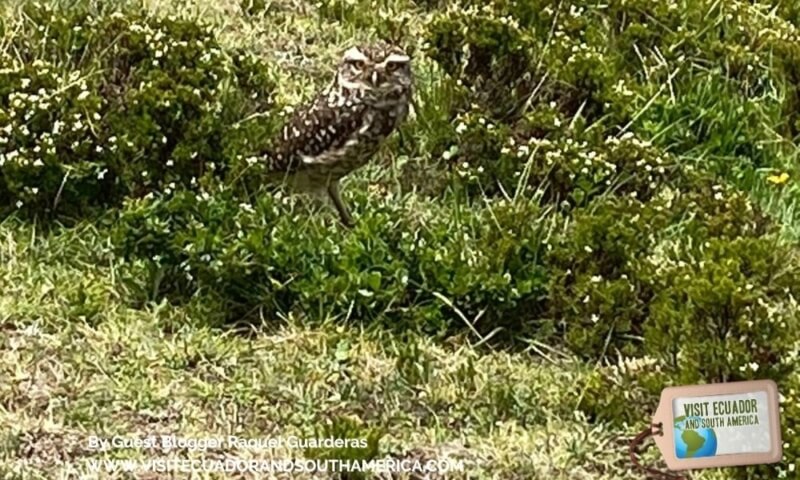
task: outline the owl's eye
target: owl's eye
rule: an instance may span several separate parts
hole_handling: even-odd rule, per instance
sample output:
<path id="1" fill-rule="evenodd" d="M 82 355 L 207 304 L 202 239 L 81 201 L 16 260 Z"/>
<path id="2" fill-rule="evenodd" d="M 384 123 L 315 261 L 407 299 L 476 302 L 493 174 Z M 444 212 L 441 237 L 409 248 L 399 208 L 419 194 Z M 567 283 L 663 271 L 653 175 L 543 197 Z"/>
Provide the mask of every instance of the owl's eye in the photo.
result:
<path id="1" fill-rule="evenodd" d="M 400 64 L 399 62 L 388 62 L 386 66 L 386 71 L 389 72 L 393 72 L 399 69 L 401 65 Z"/>
<path id="2" fill-rule="evenodd" d="M 350 65 L 357 69 L 362 70 L 365 66 L 365 62 L 362 60 L 353 60 L 349 61 Z"/>

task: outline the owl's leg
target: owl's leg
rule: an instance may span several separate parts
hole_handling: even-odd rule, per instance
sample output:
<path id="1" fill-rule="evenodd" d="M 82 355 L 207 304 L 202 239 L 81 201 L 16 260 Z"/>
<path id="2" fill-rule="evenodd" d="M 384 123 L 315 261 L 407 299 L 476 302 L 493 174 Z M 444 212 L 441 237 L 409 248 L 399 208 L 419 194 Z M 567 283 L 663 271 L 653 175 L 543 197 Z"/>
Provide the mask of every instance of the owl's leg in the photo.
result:
<path id="1" fill-rule="evenodd" d="M 327 187 L 328 193 L 334 205 L 340 216 L 342 223 L 347 227 L 352 227 L 354 223 L 346 205 L 341 197 L 339 189 L 339 180 L 331 180 Z"/>

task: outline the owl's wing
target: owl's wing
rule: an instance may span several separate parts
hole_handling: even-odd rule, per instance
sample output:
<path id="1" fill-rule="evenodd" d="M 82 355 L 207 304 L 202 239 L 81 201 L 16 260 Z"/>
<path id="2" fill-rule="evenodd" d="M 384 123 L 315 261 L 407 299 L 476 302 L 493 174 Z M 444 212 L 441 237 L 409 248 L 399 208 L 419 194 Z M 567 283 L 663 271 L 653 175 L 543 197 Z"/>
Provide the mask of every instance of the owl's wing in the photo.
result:
<path id="1" fill-rule="evenodd" d="M 355 102 L 343 97 L 334 97 L 329 94 L 323 93 L 303 108 L 296 110 L 282 129 L 273 150 L 266 157 L 269 163 L 268 170 L 278 172 L 290 172 L 303 169 L 307 165 L 332 162 L 343 155 L 348 146 L 348 142 L 360 127 L 363 119 L 364 107 L 361 102 Z"/>

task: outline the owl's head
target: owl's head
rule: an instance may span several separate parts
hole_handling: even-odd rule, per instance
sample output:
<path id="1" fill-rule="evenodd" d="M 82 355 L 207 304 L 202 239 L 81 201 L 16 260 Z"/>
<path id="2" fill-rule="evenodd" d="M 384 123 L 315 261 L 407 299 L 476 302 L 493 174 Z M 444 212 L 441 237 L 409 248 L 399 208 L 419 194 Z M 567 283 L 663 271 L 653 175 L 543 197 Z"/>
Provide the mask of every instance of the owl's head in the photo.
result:
<path id="1" fill-rule="evenodd" d="M 336 80 L 339 86 L 348 89 L 357 89 L 382 96 L 402 93 L 410 89 L 412 81 L 411 62 L 410 56 L 399 47 L 385 44 L 377 44 L 366 46 L 354 46 L 345 52 L 339 65 Z"/>

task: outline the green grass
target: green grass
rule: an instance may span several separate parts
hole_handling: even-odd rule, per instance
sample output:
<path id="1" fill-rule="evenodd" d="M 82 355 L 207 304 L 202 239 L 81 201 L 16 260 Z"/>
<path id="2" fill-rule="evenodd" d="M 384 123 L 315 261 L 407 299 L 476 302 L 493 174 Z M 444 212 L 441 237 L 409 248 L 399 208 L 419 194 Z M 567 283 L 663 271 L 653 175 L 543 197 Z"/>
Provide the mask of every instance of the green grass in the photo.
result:
<path id="1" fill-rule="evenodd" d="M 153 299 L 144 260 L 125 261 L 114 254 L 104 218 L 63 228 L 8 218 L 0 226 L 0 479 L 133 478 L 122 474 L 90 474 L 84 470 L 86 460 L 153 456 L 141 448 L 97 453 L 86 446 L 88 436 L 174 434 L 186 437 L 237 436 L 312 436 L 341 429 L 360 435 L 380 434 L 378 457 L 464 460 L 467 470 L 445 478 L 512 479 L 641 479 L 628 460 L 627 443 L 645 424 L 614 426 L 594 422 L 578 410 L 585 380 L 601 365 L 584 361 L 562 348 L 533 343 L 526 349 L 498 349 L 464 329 L 465 333 L 435 340 L 418 333 L 376 325 L 330 320 L 311 324 L 294 314 L 274 318 L 264 312 L 258 325 L 217 327 L 209 324 L 202 295 L 182 305 Z M 296 104 L 326 81 L 338 53 L 348 44 L 376 36 L 368 27 L 376 17 L 406 21 L 406 36 L 421 39 L 421 25 L 430 13 L 410 0 L 322 0 L 266 0 L 262 2 L 219 0 L 212 2 L 147 0 L 143 2 L 157 14 L 179 13 L 213 22 L 225 45 L 255 50 L 276 67 L 278 104 Z M 424 219 L 427 198 L 449 186 L 415 181 L 437 168 L 439 160 L 428 155 L 448 142 L 450 107 L 457 102 L 453 81 L 423 55 L 416 59 L 420 82 L 416 116 L 380 155 L 379 165 L 369 166 L 347 182 L 351 188 L 364 190 L 372 201 L 366 204 L 399 204 L 411 194 L 412 214 Z M 749 191 L 780 222 L 787 239 L 800 239 L 796 179 L 781 187 L 764 182 L 767 173 L 788 170 L 797 162 L 796 152 L 777 157 L 759 171 L 719 173 Z M 699 164 L 734 148 L 736 141 L 722 134 L 714 150 L 704 145 L 683 153 L 685 162 Z M 284 458 L 321 455 L 281 448 L 269 451 L 215 450 L 209 456 Z M 708 122 L 723 129 L 738 125 L 731 108 Z M 700 85 L 696 100 L 712 109 L 720 94 Z M 695 472 L 692 479 L 732 479 L 730 470 Z M 454 214 L 469 206 L 456 194 L 444 198 Z M 662 465 L 653 446 L 643 457 L 647 463 Z M 681 122 L 664 119 L 657 131 L 669 131 Z M 392 147 L 398 142 L 412 146 L 399 156 Z M 190 478 L 232 478 L 224 475 L 197 475 Z M 665 133 L 664 148 L 675 147 Z"/>
<path id="2" fill-rule="evenodd" d="M 120 279 L 135 274 L 134 269 L 108 258 L 103 262 L 104 237 L 92 227 L 78 227 L 65 234 L 38 235 L 34 228 L 7 221 L 0 225 L 0 327 L 1 332 L 0 393 L 0 472 L 8 478 L 67 478 L 71 468 L 81 468 L 89 458 L 144 458 L 148 452 L 134 449 L 99 453 L 88 448 L 88 436 L 171 434 L 193 437 L 236 435 L 250 439 L 269 435 L 312 437 L 318 426 L 337 418 L 359 418 L 363 429 L 378 428 L 384 433 L 380 443 L 380 456 L 464 459 L 469 471 L 448 478 L 554 478 L 633 479 L 642 477 L 631 472 L 625 456 L 626 440 L 642 426 L 619 430 L 591 424 L 573 412 L 580 396 L 575 386 L 592 368 L 560 352 L 512 353 L 475 348 L 463 337 L 439 345 L 421 336 L 389 334 L 378 328 L 364 329 L 332 323 L 311 328 L 294 319 L 244 331 L 209 329 L 181 308 L 162 303 L 134 309 Z M 79 308 L 84 292 L 103 304 L 103 310 L 92 312 Z M 255 453 L 280 458 L 298 453 L 279 449 Z M 244 455 L 248 452 L 220 451 L 214 454 Z M 716 473 L 697 478 L 725 478 Z"/>

